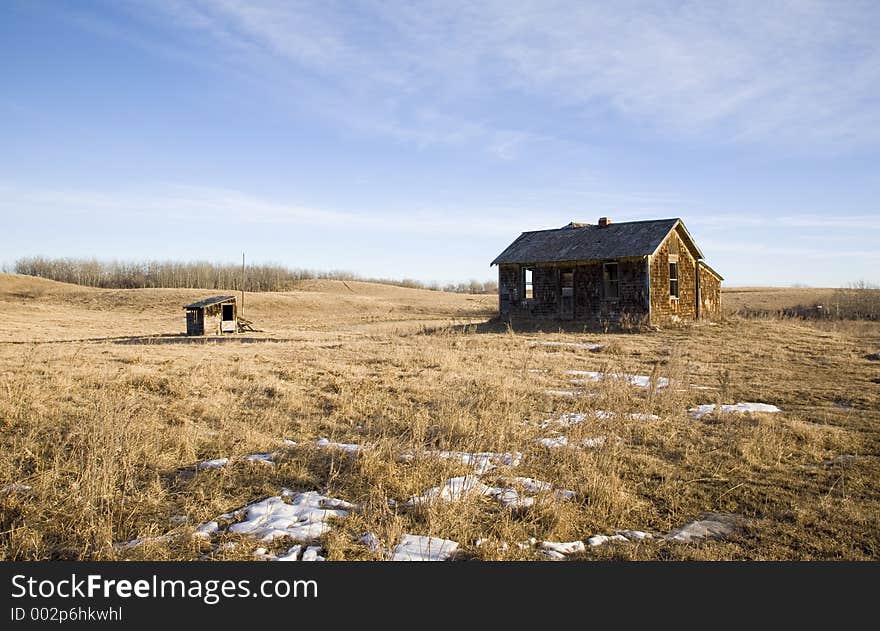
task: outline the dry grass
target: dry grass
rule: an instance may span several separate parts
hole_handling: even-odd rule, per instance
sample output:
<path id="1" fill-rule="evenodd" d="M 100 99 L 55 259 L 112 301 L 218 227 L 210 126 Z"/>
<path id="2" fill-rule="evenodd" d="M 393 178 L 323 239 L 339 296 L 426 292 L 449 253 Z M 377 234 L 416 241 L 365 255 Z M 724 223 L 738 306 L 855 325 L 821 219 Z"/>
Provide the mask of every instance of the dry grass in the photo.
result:
<path id="1" fill-rule="evenodd" d="M 569 541 L 625 527 L 662 533 L 707 511 L 739 513 L 748 519 L 745 533 L 728 541 L 685 545 L 657 541 L 590 548 L 583 558 L 658 559 L 877 559 L 880 540 L 880 432 L 880 363 L 865 357 L 880 350 L 880 325 L 732 319 L 719 325 L 695 325 L 640 334 L 517 333 L 500 327 L 463 325 L 486 320 L 495 303 L 494 297 L 455 295 L 357 283 L 317 282 L 294 293 L 247 295 L 245 315 L 266 332 L 222 342 L 184 343 L 182 305 L 208 293 L 182 290 L 97 290 L 0 275 L 0 422 L 3 426 L 0 486 L 15 482 L 31 486 L 30 490 L 0 493 L 0 559 L 198 559 L 209 549 L 190 535 L 195 525 L 286 488 L 321 491 L 361 505 L 320 542 L 331 560 L 378 558 L 356 541 L 365 531 L 393 544 L 403 532 L 439 536 L 461 542 L 463 555 L 486 559 L 540 559 L 538 552 L 513 545 L 528 539 Z M 482 480 L 489 485 L 508 475 L 531 476 L 577 492 L 574 501 L 543 501 L 531 509 L 512 513 L 488 497 L 411 509 L 389 506 L 471 469 L 453 462 L 423 457 L 404 462 L 399 455 L 432 449 L 524 453 L 519 467 L 491 472 Z M 572 389 L 566 369 L 624 372 L 672 378 L 670 388 L 645 390 L 610 381 L 586 385 L 598 398 L 547 397 L 545 389 Z M 620 414 L 559 430 L 573 442 L 600 435 L 621 437 L 595 449 L 547 449 L 534 441 L 553 432 L 533 424 L 566 412 L 616 411 Z M 759 401 L 781 406 L 782 414 L 694 420 L 685 411 L 696 403 Z M 238 460 L 221 469 L 190 473 L 184 468 L 206 459 L 277 450 L 285 437 L 305 446 L 282 450 L 275 467 Z M 320 437 L 370 446 L 356 455 L 304 444 Z M 603 343 L 602 351 L 526 345 L 528 339 Z M 113 543 L 169 533 L 181 536 L 120 552 Z M 214 558 L 250 558 L 258 543 L 240 538 L 238 547 Z M 635 420 L 622 413 L 654 413 L 658 420 Z M 860 456 L 849 462 L 822 464 L 842 454 Z"/>

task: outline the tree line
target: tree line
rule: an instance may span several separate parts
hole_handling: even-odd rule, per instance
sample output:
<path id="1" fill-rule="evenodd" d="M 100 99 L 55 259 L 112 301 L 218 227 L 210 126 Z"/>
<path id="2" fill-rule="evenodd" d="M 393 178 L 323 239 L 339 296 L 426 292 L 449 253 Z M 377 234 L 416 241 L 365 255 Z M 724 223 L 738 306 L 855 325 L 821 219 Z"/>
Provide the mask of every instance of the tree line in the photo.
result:
<path id="1" fill-rule="evenodd" d="M 317 279 L 349 281 L 354 280 L 379 283 L 410 288 L 473 294 L 497 293 L 497 282 L 472 280 L 459 283 L 441 284 L 436 282 L 426 283 L 413 279 L 366 278 L 348 271 L 336 270 L 325 271 L 291 268 L 275 264 L 247 264 L 243 272 L 241 265 L 194 261 L 189 262 L 169 261 L 101 261 L 94 259 L 26 257 L 16 260 L 12 267 L 12 272 L 63 282 L 100 288 L 123 289 L 146 288 L 179 288 L 241 290 L 250 292 L 283 291 L 294 289 L 299 281 Z"/>

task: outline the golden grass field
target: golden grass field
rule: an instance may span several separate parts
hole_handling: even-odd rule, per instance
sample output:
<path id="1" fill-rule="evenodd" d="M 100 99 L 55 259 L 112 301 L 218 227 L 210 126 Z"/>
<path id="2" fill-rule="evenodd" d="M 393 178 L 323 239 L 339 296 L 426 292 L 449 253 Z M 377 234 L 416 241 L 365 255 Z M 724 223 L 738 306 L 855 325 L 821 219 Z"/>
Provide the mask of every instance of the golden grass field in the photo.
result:
<path id="1" fill-rule="evenodd" d="M 292 542 L 280 539 L 268 544 L 227 531 L 209 540 L 191 536 L 198 525 L 285 489 L 320 492 L 358 505 L 320 538 L 321 554 L 331 560 L 380 559 L 384 554 L 358 542 L 369 531 L 388 549 L 406 532 L 458 541 L 460 559 L 545 559 L 540 541 L 569 542 L 630 528 L 655 534 L 651 540 L 602 544 L 567 556 L 572 559 L 877 559 L 880 555 L 880 362 L 867 358 L 880 350 L 880 323 L 727 318 L 718 324 L 701 323 L 639 333 L 566 330 L 515 331 L 493 322 L 496 297 L 442 293 L 357 282 L 308 281 L 292 292 L 245 295 L 244 315 L 263 331 L 207 340 L 185 338 L 183 304 L 220 292 L 197 290 L 101 290 L 12 275 L 0 275 L 0 441 L 0 559 L 252 559 L 258 546 L 284 552 Z M 533 506 L 512 511 L 487 494 L 406 506 L 405 501 L 452 477 L 475 473 L 470 465 L 425 455 L 430 450 L 522 453 L 519 465 L 494 468 L 479 479 L 490 487 L 520 475 L 575 492 L 571 500 L 540 493 Z M 660 536 L 708 512 L 740 514 L 743 528 L 725 539 L 680 544 Z M 821 289 L 725 291 L 725 307 L 801 304 Z M 687 410 L 699 403 L 763 402 L 781 407 L 779 414 L 721 414 L 694 418 Z M 574 386 L 568 369 L 650 375 L 650 388 L 610 379 Z M 586 413 L 586 421 L 569 427 L 539 425 L 567 413 Z M 596 352 L 572 346 L 529 345 L 530 340 L 603 344 Z M 355 453 L 314 445 L 321 438 L 363 446 Z M 275 451 L 274 466 L 244 460 L 245 455 Z M 198 462 L 229 456 L 224 468 L 197 470 Z M 547 448 L 538 439 L 566 435 L 568 447 Z M 580 389 L 596 396 L 557 396 L 544 391 Z M 605 437 L 604 444 L 583 448 L 581 440 Z M 141 546 L 117 545 L 138 538 L 149 538 Z M 658 377 L 671 379 L 668 387 L 657 387 Z"/>

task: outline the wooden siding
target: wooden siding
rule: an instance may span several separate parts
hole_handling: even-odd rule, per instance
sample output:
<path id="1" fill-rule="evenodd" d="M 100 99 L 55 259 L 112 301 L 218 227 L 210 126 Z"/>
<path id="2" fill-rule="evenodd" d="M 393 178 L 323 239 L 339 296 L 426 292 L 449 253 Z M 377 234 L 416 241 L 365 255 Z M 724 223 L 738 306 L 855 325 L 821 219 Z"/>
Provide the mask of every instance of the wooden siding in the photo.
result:
<path id="1" fill-rule="evenodd" d="M 676 229 L 669 235 L 654 255 L 650 257 L 651 303 L 651 323 L 659 323 L 681 319 L 694 319 L 696 315 L 696 268 L 697 262 L 687 247 L 683 243 Z M 670 295 L 670 257 L 674 260 L 677 256 L 679 295 L 676 299 Z"/>
<path id="2" fill-rule="evenodd" d="M 206 335 L 219 335 L 223 334 L 221 327 L 223 305 L 233 304 L 233 321 L 237 321 L 237 303 L 233 300 L 194 309 L 187 309 L 186 313 L 187 335 L 193 335 L 197 336 Z"/>
<path id="3" fill-rule="evenodd" d="M 712 273 L 700 266 L 699 271 L 700 297 L 700 318 L 712 320 L 720 318 L 721 310 L 721 282 L 716 275 Z"/>
<path id="4" fill-rule="evenodd" d="M 504 319 L 522 317 L 544 319 L 617 320 L 626 315 L 636 320 L 647 319 L 647 307 L 646 292 L 647 282 L 645 257 L 608 262 L 618 263 L 618 297 L 606 296 L 603 274 L 603 262 L 581 262 L 566 264 L 549 264 L 529 266 L 511 265 L 499 265 L 499 312 Z M 573 287 L 572 308 L 570 312 L 563 311 L 561 276 L 566 271 L 573 272 Z M 533 297 L 530 301 L 525 299 L 524 272 L 525 268 L 532 269 Z"/>

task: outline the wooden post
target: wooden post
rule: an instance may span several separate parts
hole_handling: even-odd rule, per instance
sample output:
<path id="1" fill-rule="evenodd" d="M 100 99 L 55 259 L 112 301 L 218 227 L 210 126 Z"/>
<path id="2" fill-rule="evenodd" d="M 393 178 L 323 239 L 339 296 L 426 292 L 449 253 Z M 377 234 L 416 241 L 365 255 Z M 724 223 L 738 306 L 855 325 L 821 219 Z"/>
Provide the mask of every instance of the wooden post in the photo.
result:
<path id="1" fill-rule="evenodd" d="M 244 298 L 245 276 L 246 272 L 245 271 L 245 254 L 243 251 L 242 256 L 242 269 L 241 292 L 241 313 L 243 318 L 244 312 Z"/>

